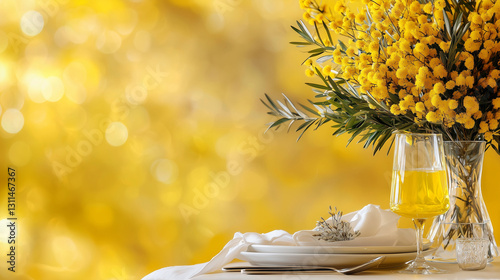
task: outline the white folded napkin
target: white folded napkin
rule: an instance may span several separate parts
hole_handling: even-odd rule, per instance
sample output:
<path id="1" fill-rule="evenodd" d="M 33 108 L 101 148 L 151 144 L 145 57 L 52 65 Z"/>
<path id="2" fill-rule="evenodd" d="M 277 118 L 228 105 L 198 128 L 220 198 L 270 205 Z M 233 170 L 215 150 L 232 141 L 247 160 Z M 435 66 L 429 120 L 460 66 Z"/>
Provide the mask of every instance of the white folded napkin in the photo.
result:
<path id="1" fill-rule="evenodd" d="M 360 235 L 353 240 L 332 242 L 316 239 L 318 238 L 312 235 L 318 232 L 310 229 L 296 232 L 293 237 L 297 244 L 303 246 L 320 246 L 324 245 L 347 246 L 408 246 L 416 244 L 416 237 L 414 229 L 403 229 L 396 227 L 400 216 L 388 210 L 379 209 L 381 206 L 369 204 L 360 210 L 342 216 L 342 221 L 349 222 L 354 231 L 359 231 Z M 331 226 L 331 216 L 327 221 Z"/>
<path id="2" fill-rule="evenodd" d="M 209 262 L 188 266 L 176 266 L 163 268 L 153 272 L 143 278 L 142 280 L 169 280 L 173 279 L 178 280 L 186 280 L 198 275 L 215 271 L 219 269 L 239 256 L 240 252 L 246 251 L 249 245 L 253 244 L 276 245 L 295 245 L 292 235 L 282 230 L 276 230 L 269 233 L 261 234 L 251 232 L 249 233 L 235 233 L 233 239 L 227 243 L 223 249 L 214 257 Z"/>
<path id="3" fill-rule="evenodd" d="M 332 242 L 318 240 L 313 235 L 316 231 L 298 231 L 293 236 L 285 231 L 281 230 L 276 230 L 265 234 L 251 233 L 236 233 L 231 241 L 229 241 L 221 251 L 208 262 L 189 266 L 178 266 L 162 268 L 147 275 L 141 280 L 187 280 L 195 276 L 211 272 L 218 270 L 234 259 L 239 257 L 240 252 L 246 251 L 249 245 L 253 244 L 274 245 L 319 245 L 371 246 L 415 245 L 415 234 L 413 229 L 397 229 L 397 223 L 399 216 L 388 210 L 381 210 L 380 206 L 370 205 L 366 205 L 363 209 L 344 215 L 342 220 L 350 222 L 354 230 L 360 231 L 361 234 L 353 240 Z"/>

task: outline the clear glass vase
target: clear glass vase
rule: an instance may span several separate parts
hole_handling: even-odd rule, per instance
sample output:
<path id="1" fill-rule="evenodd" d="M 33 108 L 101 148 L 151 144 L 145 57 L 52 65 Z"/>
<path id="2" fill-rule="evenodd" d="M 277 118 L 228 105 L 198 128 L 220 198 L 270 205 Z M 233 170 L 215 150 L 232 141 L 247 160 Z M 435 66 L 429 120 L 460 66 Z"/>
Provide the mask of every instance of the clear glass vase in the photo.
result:
<path id="1" fill-rule="evenodd" d="M 450 208 L 446 213 L 435 218 L 428 235 L 428 239 L 435 244 L 440 245 L 432 255 L 428 256 L 428 260 L 435 261 L 456 263 L 456 240 L 459 238 L 466 238 L 473 234 L 471 230 L 471 224 L 484 224 L 484 238 L 489 239 L 488 258 L 491 262 L 494 256 L 498 256 L 498 250 L 493 233 L 493 228 L 481 192 L 481 178 L 485 146 L 485 141 L 445 141 L 444 143 L 450 200 Z"/>

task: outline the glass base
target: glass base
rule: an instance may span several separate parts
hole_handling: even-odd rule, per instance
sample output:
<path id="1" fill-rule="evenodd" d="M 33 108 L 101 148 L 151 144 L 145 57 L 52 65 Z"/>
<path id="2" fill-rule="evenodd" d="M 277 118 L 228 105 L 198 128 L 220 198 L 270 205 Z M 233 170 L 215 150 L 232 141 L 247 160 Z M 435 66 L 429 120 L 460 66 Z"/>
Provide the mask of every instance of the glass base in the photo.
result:
<path id="1" fill-rule="evenodd" d="M 455 258 L 447 258 L 431 257 L 427 257 L 426 260 L 427 262 L 434 263 L 439 263 L 454 264 L 458 264 L 457 259 Z"/>
<path id="2" fill-rule="evenodd" d="M 439 269 L 429 265 L 427 263 L 423 262 L 412 261 L 409 264 L 405 269 L 398 271 L 399 273 L 408 274 L 436 274 L 447 273 L 447 271 L 445 270 Z"/>

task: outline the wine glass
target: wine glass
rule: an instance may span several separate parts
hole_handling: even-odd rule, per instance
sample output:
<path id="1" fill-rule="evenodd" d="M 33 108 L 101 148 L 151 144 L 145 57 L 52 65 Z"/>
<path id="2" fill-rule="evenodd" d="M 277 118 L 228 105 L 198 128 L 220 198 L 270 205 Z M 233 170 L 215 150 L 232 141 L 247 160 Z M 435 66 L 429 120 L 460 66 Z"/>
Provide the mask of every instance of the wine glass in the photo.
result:
<path id="1" fill-rule="evenodd" d="M 397 133 L 395 137 L 395 147 L 392 178 L 390 207 L 393 212 L 405 217 L 412 218 L 416 229 L 417 245 L 417 255 L 415 260 L 409 264 L 407 268 L 399 272 L 415 274 L 426 274 L 443 273 L 444 271 L 433 267 L 427 264 L 423 255 L 423 234 L 425 219 L 445 213 L 449 208 L 449 199 L 442 134 Z"/>

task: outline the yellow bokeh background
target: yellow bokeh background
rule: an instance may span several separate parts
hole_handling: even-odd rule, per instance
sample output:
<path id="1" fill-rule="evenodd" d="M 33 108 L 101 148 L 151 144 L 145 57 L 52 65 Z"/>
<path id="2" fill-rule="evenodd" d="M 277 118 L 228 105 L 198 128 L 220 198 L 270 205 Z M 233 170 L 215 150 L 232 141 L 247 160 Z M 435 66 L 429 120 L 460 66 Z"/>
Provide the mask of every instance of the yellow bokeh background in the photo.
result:
<path id="1" fill-rule="evenodd" d="M 86 1 L 52 0 L 2 0 L 0 4 L 0 147 L 4 187 L 7 183 L 9 166 L 16 169 L 16 273 L 8 272 L 7 188 L 0 192 L 0 244 L 1 254 L 0 279 L 139 279 L 158 268 L 209 261 L 236 232 L 266 232 L 279 228 L 291 232 L 314 227 L 316 219 L 326 215 L 329 204 L 349 213 L 371 203 L 388 209 L 392 158 L 385 150 L 375 156 L 358 143 L 345 148 L 347 137 L 331 137 L 332 130 L 326 126 L 308 133 L 297 143 L 297 133 L 282 130 L 265 133 L 266 124 L 272 120 L 259 100 L 266 93 L 281 99 L 281 91 L 302 104 L 315 95 L 304 83 L 308 80 L 301 65 L 306 52 L 287 43 L 298 38 L 289 27 L 302 15 L 296 1 L 269 0 L 127 0 Z M 500 195 L 497 173 L 500 167 L 500 157 L 488 150 L 483 175 L 483 193 L 495 228 L 500 230 L 500 207 L 496 200 Z"/>

